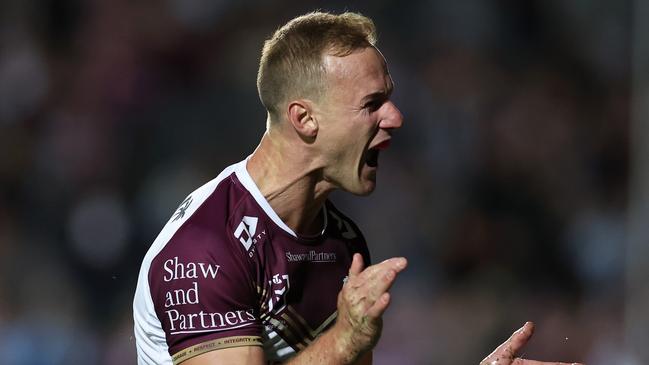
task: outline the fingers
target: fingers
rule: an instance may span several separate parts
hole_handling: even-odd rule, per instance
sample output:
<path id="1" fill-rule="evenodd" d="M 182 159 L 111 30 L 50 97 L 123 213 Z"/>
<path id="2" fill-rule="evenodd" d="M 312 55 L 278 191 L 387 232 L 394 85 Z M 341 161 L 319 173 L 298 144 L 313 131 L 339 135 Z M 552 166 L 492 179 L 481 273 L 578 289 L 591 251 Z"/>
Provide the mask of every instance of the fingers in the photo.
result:
<path id="1" fill-rule="evenodd" d="M 407 266 L 407 260 L 402 257 L 396 257 L 394 258 L 387 259 L 380 263 L 372 266 L 368 267 L 365 271 L 370 272 L 379 271 L 389 269 L 393 269 L 398 273 L 404 270 Z M 361 254 L 355 253 L 352 259 L 352 263 L 349 270 L 349 275 L 357 275 L 364 271 L 364 266 L 363 258 Z"/>
<path id="2" fill-rule="evenodd" d="M 363 271 L 361 275 L 363 276 L 365 281 L 383 281 L 378 279 L 387 279 L 390 285 L 398 273 L 404 270 L 407 266 L 407 260 L 402 257 L 388 259 L 378 264 L 369 267 Z"/>
<path id="3" fill-rule="evenodd" d="M 389 288 L 397 274 L 404 270 L 407 266 L 407 260 L 402 257 L 391 258 L 377 264 L 364 269 L 363 256 L 357 253 L 353 255 L 351 266 L 349 270 L 349 279 L 359 275 L 363 276 L 362 281 L 371 283 L 376 281 L 379 282 L 383 281 L 388 285 L 383 291 Z"/>
<path id="4" fill-rule="evenodd" d="M 509 343 L 509 347 L 511 351 L 512 359 L 518 351 L 526 344 L 531 337 L 534 331 L 534 324 L 531 322 L 526 322 L 523 327 L 514 333 L 505 343 L 505 344 Z"/>
<path id="5" fill-rule="evenodd" d="M 523 327 L 522 327 L 511 335 L 509 339 L 499 346 L 494 352 L 494 354 L 497 353 L 500 357 L 504 357 L 509 359 L 513 359 L 520 349 L 525 345 L 532 335 L 534 330 L 534 324 L 531 322 L 526 322 Z"/>
<path id="6" fill-rule="evenodd" d="M 387 291 L 394 282 L 398 273 L 404 270 L 407 265 L 407 260 L 404 258 L 392 258 L 364 269 L 362 254 L 354 254 L 350 267 L 348 280 L 341 293 L 343 301 L 347 302 L 353 305 L 362 304 L 358 308 L 363 315 L 368 315 L 374 318 L 378 317 L 384 312 L 388 305 L 390 298 Z"/>
<path id="7" fill-rule="evenodd" d="M 389 305 L 390 299 L 390 294 L 386 292 L 381 295 L 372 306 L 368 309 L 366 313 L 369 317 L 373 319 L 380 318 L 383 314 Z"/>
<path id="8" fill-rule="evenodd" d="M 515 358 L 516 354 L 526 344 L 533 334 L 534 328 L 534 324 L 531 322 L 526 322 L 524 326 L 512 334 L 510 338 L 502 344 L 481 362 L 481 364 L 488 365 L 504 365 L 508 364 L 515 365 L 584 365 L 579 363 L 547 362 L 517 358 Z"/>
<path id="9" fill-rule="evenodd" d="M 364 284 L 366 288 L 368 296 L 371 298 L 378 299 L 381 295 L 389 290 L 395 281 L 398 274 L 406 268 L 407 262 L 405 258 L 392 258 L 375 265 L 369 267 L 360 274 L 359 278 Z"/>
<path id="10" fill-rule="evenodd" d="M 407 262 L 404 258 L 392 258 L 375 265 L 364 268 L 363 259 L 360 254 L 353 254 L 352 261 L 349 271 L 349 275 L 338 297 L 338 319 L 335 325 L 341 338 L 347 338 L 349 343 L 355 344 L 364 351 L 375 346 L 381 333 L 382 327 L 382 316 L 389 305 L 391 297 L 387 291 L 395 280 L 398 273 L 405 269 Z"/>
<path id="11" fill-rule="evenodd" d="M 352 258 L 352 262 L 350 266 L 348 279 L 339 296 L 339 303 L 347 307 L 359 316 L 368 316 L 374 319 L 381 317 L 388 306 L 390 301 L 390 296 L 387 292 L 395 280 L 398 273 L 404 270 L 407 265 L 407 260 L 404 258 L 392 258 L 364 269 L 362 254 L 354 254 Z"/>
<path id="12" fill-rule="evenodd" d="M 511 335 L 509 339 L 496 348 L 490 355 L 485 358 L 481 364 L 500 365 L 502 359 L 502 364 L 507 364 L 511 363 L 514 365 L 515 361 L 513 362 L 517 352 L 524 346 L 532 335 L 534 328 L 533 322 L 526 322 L 525 325 Z M 523 365 L 524 363 L 519 364 Z"/>
<path id="13" fill-rule="evenodd" d="M 398 273 L 404 270 L 407 266 L 407 260 L 403 257 L 396 257 L 385 260 L 374 266 L 379 267 L 386 267 L 396 271 Z"/>
<path id="14" fill-rule="evenodd" d="M 534 323 L 530 322 L 526 322 L 519 330 L 513 333 L 509 339 L 499 346 L 479 364 L 484 365 L 559 365 L 584 365 L 580 363 L 550 362 L 522 359 L 518 357 L 516 359 L 516 353 L 527 343 L 534 332 Z"/>

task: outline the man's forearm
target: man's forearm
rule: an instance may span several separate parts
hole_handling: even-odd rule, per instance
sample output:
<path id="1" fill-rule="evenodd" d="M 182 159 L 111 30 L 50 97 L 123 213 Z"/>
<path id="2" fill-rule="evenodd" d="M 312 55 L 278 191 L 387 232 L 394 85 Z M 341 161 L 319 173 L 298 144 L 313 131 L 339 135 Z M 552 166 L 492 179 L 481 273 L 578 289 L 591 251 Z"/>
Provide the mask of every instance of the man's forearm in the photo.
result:
<path id="1" fill-rule="evenodd" d="M 318 365 L 362 365 L 371 364 L 371 350 L 365 354 L 352 350 L 354 346 L 345 342 L 345 337 L 338 333 L 339 329 L 335 326 L 321 335 L 311 344 L 286 363 L 286 365 L 305 365 L 309 364 Z"/>
<path id="2" fill-rule="evenodd" d="M 338 316 L 333 327 L 324 333 L 287 363 L 287 365 L 304 365 L 308 364 L 325 365 L 343 365 L 366 364 L 371 363 L 371 351 L 379 340 L 382 329 L 382 316 L 391 301 L 388 291 L 399 272 L 405 269 L 407 262 L 404 258 L 392 258 L 364 269 L 363 260 L 361 254 L 354 254 L 347 281 L 338 296 Z"/>

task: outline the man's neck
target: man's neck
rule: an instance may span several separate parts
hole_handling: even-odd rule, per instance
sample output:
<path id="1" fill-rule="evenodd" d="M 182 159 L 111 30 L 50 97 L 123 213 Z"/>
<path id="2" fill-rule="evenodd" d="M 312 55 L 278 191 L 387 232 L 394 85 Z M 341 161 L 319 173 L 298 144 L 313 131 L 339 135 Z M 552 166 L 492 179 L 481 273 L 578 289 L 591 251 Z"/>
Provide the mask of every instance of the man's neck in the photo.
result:
<path id="1" fill-rule="evenodd" d="M 247 169 L 251 177 L 273 209 L 287 226 L 297 233 L 304 235 L 313 235 L 321 232 L 324 224 L 324 218 L 320 213 L 328 195 L 333 189 L 329 184 L 322 180 L 320 169 L 313 165 L 314 161 L 305 150 L 288 141 L 277 132 L 266 132 L 262 138 L 261 142 L 248 161 Z"/>

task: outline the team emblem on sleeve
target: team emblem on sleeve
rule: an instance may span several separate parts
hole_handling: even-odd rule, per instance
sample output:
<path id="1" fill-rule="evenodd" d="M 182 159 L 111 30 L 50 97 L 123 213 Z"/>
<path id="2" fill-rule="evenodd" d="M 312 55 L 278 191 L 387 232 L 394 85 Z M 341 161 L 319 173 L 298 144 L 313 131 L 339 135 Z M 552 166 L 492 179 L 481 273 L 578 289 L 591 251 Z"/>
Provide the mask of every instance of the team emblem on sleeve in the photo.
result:
<path id="1" fill-rule="evenodd" d="M 179 219 L 182 219 L 185 215 L 187 210 L 193 201 L 193 199 L 191 195 L 190 195 L 181 203 L 175 212 L 173 216 L 173 220 L 174 222 Z"/>

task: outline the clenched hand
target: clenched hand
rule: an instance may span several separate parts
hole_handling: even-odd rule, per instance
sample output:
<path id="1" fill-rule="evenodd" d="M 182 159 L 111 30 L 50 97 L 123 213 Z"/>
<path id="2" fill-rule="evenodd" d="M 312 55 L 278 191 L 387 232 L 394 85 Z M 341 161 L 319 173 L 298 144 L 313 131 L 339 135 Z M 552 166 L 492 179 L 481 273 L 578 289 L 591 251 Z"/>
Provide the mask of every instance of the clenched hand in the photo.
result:
<path id="1" fill-rule="evenodd" d="M 355 254 L 349 271 L 349 275 L 347 280 L 338 296 L 338 318 L 335 326 L 338 333 L 341 349 L 348 353 L 349 357 L 346 361 L 352 362 L 362 354 L 373 348 L 380 338 L 382 327 L 382 316 L 390 302 L 390 295 L 388 291 L 394 282 L 398 274 L 405 269 L 408 261 L 404 258 L 392 258 L 364 269 L 363 260 L 361 254 Z"/>

